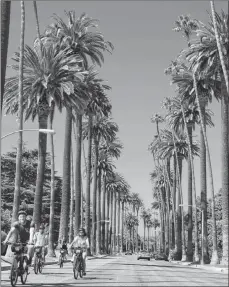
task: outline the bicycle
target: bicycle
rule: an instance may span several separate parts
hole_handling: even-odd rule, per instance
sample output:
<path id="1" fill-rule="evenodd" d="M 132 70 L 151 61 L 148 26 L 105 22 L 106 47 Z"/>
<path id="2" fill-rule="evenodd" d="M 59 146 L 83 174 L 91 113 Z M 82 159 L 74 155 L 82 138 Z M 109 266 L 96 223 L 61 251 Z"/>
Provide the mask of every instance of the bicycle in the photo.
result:
<path id="1" fill-rule="evenodd" d="M 35 254 L 34 255 L 34 273 L 37 274 L 38 274 L 38 272 L 42 273 L 42 271 L 44 264 L 42 256 L 42 247 L 40 246 L 36 246 L 34 249 Z"/>
<path id="2" fill-rule="evenodd" d="M 28 269 L 27 246 L 26 248 L 27 243 L 9 243 L 8 241 L 7 245 L 11 245 L 11 250 L 14 254 L 13 262 L 12 263 L 10 273 L 11 286 L 14 287 L 16 286 L 19 275 L 21 278 L 21 283 L 24 285 L 26 283 L 28 274 Z"/>
<path id="3" fill-rule="evenodd" d="M 64 259 L 66 252 L 66 250 L 62 249 L 60 249 L 60 250 L 59 265 L 61 269 L 63 267 Z"/>
<path id="4" fill-rule="evenodd" d="M 78 277 L 79 274 L 82 279 L 83 275 L 83 256 L 82 258 L 83 249 L 78 247 L 76 248 L 74 248 L 74 253 L 73 268 L 74 278 L 77 279 Z"/>

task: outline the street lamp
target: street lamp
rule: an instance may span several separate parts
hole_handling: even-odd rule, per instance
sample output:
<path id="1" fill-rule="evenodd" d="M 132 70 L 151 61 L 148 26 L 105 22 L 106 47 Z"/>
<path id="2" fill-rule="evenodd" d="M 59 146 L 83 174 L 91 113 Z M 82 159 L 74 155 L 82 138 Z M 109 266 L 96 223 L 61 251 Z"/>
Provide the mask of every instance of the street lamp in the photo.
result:
<path id="1" fill-rule="evenodd" d="M 7 134 L 2 137 L 1 136 L 1 140 L 13 134 L 26 131 L 37 131 L 41 133 L 51 134 L 55 134 L 55 131 L 52 129 L 25 129 L 21 130 L 17 130 Z"/>
<path id="2" fill-rule="evenodd" d="M 204 209 L 202 209 L 196 206 L 192 205 L 184 205 L 180 204 L 179 206 L 188 206 L 186 207 L 190 206 L 194 208 L 195 208 L 201 212 L 201 248 L 202 246 L 201 250 L 202 248 L 201 253 L 201 264 L 204 265 L 204 247 L 203 249 L 204 245 Z"/>

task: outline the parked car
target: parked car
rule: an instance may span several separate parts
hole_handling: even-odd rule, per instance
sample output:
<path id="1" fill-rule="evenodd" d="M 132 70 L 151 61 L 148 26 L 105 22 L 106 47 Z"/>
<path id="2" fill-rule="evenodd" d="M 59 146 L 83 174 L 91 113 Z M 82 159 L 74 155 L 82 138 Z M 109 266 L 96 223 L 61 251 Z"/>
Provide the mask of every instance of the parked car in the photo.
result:
<path id="1" fill-rule="evenodd" d="M 141 251 L 137 257 L 137 260 L 142 259 L 147 259 L 149 262 L 151 257 L 149 252 L 145 251 Z"/>
<path id="2" fill-rule="evenodd" d="M 132 255 L 132 252 L 130 251 L 128 251 L 124 254 L 127 255 Z"/>

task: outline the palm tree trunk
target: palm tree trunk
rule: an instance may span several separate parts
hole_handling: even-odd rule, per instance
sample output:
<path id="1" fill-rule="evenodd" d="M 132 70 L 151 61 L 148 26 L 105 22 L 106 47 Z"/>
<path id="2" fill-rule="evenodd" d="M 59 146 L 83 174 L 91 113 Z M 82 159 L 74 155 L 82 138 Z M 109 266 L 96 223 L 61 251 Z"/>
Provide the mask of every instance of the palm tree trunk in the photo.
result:
<path id="1" fill-rule="evenodd" d="M 136 227 L 136 245 L 135 243 L 136 247 L 136 251 L 137 253 L 139 249 L 138 248 L 138 224 Z M 137 218 L 138 220 L 138 216 L 139 208 L 137 205 L 136 209 L 137 213 Z"/>
<path id="2" fill-rule="evenodd" d="M 201 127 L 205 145 L 207 153 L 208 164 L 209 170 L 210 180 L 210 184 L 212 200 L 212 223 L 213 231 L 212 229 L 213 243 L 213 252 L 214 258 L 212 255 L 212 263 L 218 262 L 217 245 L 217 231 L 216 226 L 215 207 L 214 186 L 213 182 L 213 178 L 211 162 L 210 153 L 206 134 L 205 123 L 205 118 L 203 114 L 202 113 L 201 106 L 204 104 L 200 104 L 200 100 L 197 87 L 196 78 L 195 74 L 194 73 L 193 77 L 196 96 L 198 107 L 201 112 L 200 113 Z M 207 255 L 206 260 L 206 261 L 210 262 L 209 261 L 208 253 L 206 254 L 207 250 L 205 247 L 207 245 L 206 243 L 204 247 L 205 249 L 205 254 Z M 204 210 L 204 217 L 206 218 L 207 215 L 205 209 L 206 202 L 204 206 L 203 204 Z M 206 234 L 205 232 L 206 228 L 204 228 L 204 234 Z M 204 235 L 204 244 L 206 239 Z M 205 99 L 202 100 L 205 102 Z M 204 258 L 202 259 L 205 260 Z"/>
<path id="3" fill-rule="evenodd" d="M 114 191 L 113 194 L 113 251 L 115 254 L 116 250 L 116 191 Z"/>
<path id="4" fill-rule="evenodd" d="M 55 198 L 55 160 L 54 145 L 53 134 L 50 134 L 51 152 L 51 175 L 50 194 L 50 206 L 49 225 L 49 231 L 48 250 L 48 255 L 51 257 L 55 257 L 54 246 L 54 218 Z M 49 120 L 50 118 L 50 129 L 54 128 L 53 127 L 53 122 L 55 106 L 55 104 L 52 100 L 51 106 Z"/>
<path id="5" fill-rule="evenodd" d="M 43 133 L 39 133 L 39 137 L 38 141 L 39 145 L 38 152 L 38 161 L 37 172 L 36 187 L 34 201 L 34 207 L 33 220 L 35 224 L 35 230 L 38 230 L 39 228 L 41 218 L 42 210 L 42 204 L 43 188 L 45 169 L 46 156 L 47 144 L 47 134 Z M 49 105 L 45 98 L 44 97 L 43 101 L 40 101 L 38 105 L 38 113 L 39 129 L 47 129 L 47 125 L 49 112 Z"/>
<path id="6" fill-rule="evenodd" d="M 75 168 L 75 231 L 74 229 L 75 235 L 78 234 L 81 222 L 81 199 L 82 201 L 81 197 L 81 164 L 82 144 L 82 115 L 78 114 L 77 113 L 76 126 L 76 149 Z"/>
<path id="7" fill-rule="evenodd" d="M 101 175 L 101 171 L 99 171 L 97 184 L 97 205 L 96 209 L 97 213 L 96 220 L 96 254 L 101 254 Z"/>
<path id="8" fill-rule="evenodd" d="M 192 191 L 192 185 L 193 187 L 192 180 L 192 166 L 191 161 L 192 153 L 189 152 L 188 159 L 188 234 L 187 253 L 187 260 L 190 262 L 192 262 L 193 258 L 192 239 L 192 233 L 193 229 L 192 222 L 192 207 L 193 203 L 192 198 L 193 198 Z M 190 142 L 190 146 L 192 146 L 192 133 L 193 123 L 191 122 L 189 122 L 187 127 L 188 131 L 187 137 L 189 142 Z M 185 119 L 184 118 L 185 124 L 187 124 Z"/>
<path id="9" fill-rule="evenodd" d="M 96 224 L 95 226 L 96 220 L 96 203 L 97 185 L 97 175 L 98 157 L 98 146 L 99 144 L 96 138 L 94 138 L 95 154 L 94 164 L 93 171 L 93 200 L 92 217 L 92 238 L 91 242 L 92 248 L 92 252 L 95 253 L 96 249 L 95 251 L 96 243 L 95 245 L 96 239 Z"/>
<path id="10" fill-rule="evenodd" d="M 106 176 L 103 172 L 103 180 L 102 197 L 102 204 L 101 221 L 101 238 L 102 252 L 105 253 L 105 224 L 106 226 L 105 217 L 105 208 L 106 192 Z"/>
<path id="11" fill-rule="evenodd" d="M 22 157 L 23 134 L 22 129 L 23 131 L 23 75 L 24 53 L 24 49 L 25 27 L 25 10 L 24 1 L 21 1 L 21 26 L 20 47 L 20 51 L 19 72 L 19 91 L 18 108 L 19 130 L 20 130 L 19 134 L 17 150 L 16 161 L 15 185 L 15 186 L 13 207 L 12 222 L 13 224 L 16 220 L 17 221 L 20 202 L 20 195 L 21 179 Z"/>
<path id="12" fill-rule="evenodd" d="M 149 252 L 149 227 L 147 227 L 148 234 L 147 243 L 147 252 Z"/>
<path id="13" fill-rule="evenodd" d="M 87 175 L 86 182 L 86 214 L 85 218 L 86 224 L 86 231 L 88 235 L 91 234 L 90 225 L 90 200 L 91 202 L 90 195 L 91 176 L 91 160 L 92 142 L 92 117 L 93 116 L 89 115 L 88 120 L 88 151 L 87 160 L 86 177 Z M 89 238 L 90 241 L 90 235 L 88 238 Z"/>
<path id="14" fill-rule="evenodd" d="M 74 166 L 73 153 L 73 149 L 72 147 L 71 154 L 71 190 L 70 207 L 70 218 L 69 235 L 69 242 L 70 244 L 73 240 L 74 236 L 73 225 L 74 209 L 74 177 Z M 73 144 L 72 145 L 73 147 Z"/>
<path id="15" fill-rule="evenodd" d="M 124 202 L 122 199 L 121 211 L 122 209 L 121 218 L 121 252 L 125 251 L 123 250 L 124 238 L 123 239 L 124 233 Z"/>
<path id="16" fill-rule="evenodd" d="M 10 17 L 11 7 L 11 1 L 1 1 L 1 109 L 2 111 L 3 99 L 5 82 L 5 78 L 7 61 L 8 46 L 9 36 Z M 22 20 L 21 23 L 21 28 L 23 27 L 22 24 Z M 24 48 L 24 43 L 23 46 Z M 22 36 L 21 39 L 22 40 Z"/>
<path id="17" fill-rule="evenodd" d="M 67 239 L 68 235 L 69 210 L 70 199 L 71 187 L 71 146 L 72 124 L 72 108 L 66 108 L 65 131 L 64 153 L 63 162 L 63 182 L 62 187 L 61 208 L 60 221 L 59 236 L 59 240 Z"/>
<path id="18" fill-rule="evenodd" d="M 172 245 L 174 249 L 176 242 L 177 229 L 176 218 L 176 186 L 176 167 L 177 165 L 176 161 L 176 157 L 174 153 L 173 160 L 173 189 L 172 193 L 173 203 L 173 215 L 172 232 L 173 236 L 172 237 Z"/>
<path id="19" fill-rule="evenodd" d="M 176 222 L 177 226 L 176 233 L 176 244 L 177 256 L 177 260 L 181 260 L 182 258 L 182 220 L 181 215 L 182 217 L 181 210 L 181 206 L 180 208 L 181 203 L 180 192 L 181 187 L 181 183 L 180 182 L 178 189 L 177 187 L 176 205 L 176 218 L 177 218 Z M 182 157 L 178 156 L 177 162 L 178 170 L 177 169 L 178 178 L 182 179 L 181 178 L 182 170 Z"/>
<path id="20" fill-rule="evenodd" d="M 112 254 L 112 249 L 113 251 L 112 247 L 113 241 L 112 243 L 113 234 L 112 236 L 113 230 L 113 195 L 111 191 L 109 191 L 110 193 L 110 212 L 109 210 L 110 214 L 110 221 L 109 225 L 110 223 L 109 238 L 109 253 Z"/>
<path id="21" fill-rule="evenodd" d="M 120 206 L 120 193 L 118 190 L 118 202 L 117 200 L 118 208 L 117 212 L 118 214 L 118 227 L 117 225 L 118 229 L 117 227 L 118 231 L 118 235 L 117 239 L 118 237 L 117 242 L 118 240 L 117 244 L 118 248 L 118 253 L 120 253 L 120 231 L 121 233 L 120 228 L 120 211 L 121 213 Z"/>
<path id="22" fill-rule="evenodd" d="M 229 113 L 228 109 L 229 105 L 229 102 L 227 94 L 225 89 L 225 85 L 222 86 L 224 86 L 222 90 L 221 109 L 222 118 L 221 129 L 221 147 L 222 153 L 221 157 L 222 167 L 222 229 L 223 249 L 222 264 L 228 265 L 228 212 L 229 214 L 228 205 L 229 180 L 229 163 L 227 160 L 229 157 L 229 149 L 228 151 L 229 143 L 229 133 L 228 129 Z M 217 261 L 212 259 L 210 263 Z"/>
<path id="23" fill-rule="evenodd" d="M 187 122 L 186 123 L 183 105 L 181 103 L 181 107 L 183 119 L 185 126 L 185 131 L 187 136 L 188 142 L 189 154 L 189 158 L 191 166 L 192 176 L 193 193 L 194 203 L 194 210 L 195 208 L 194 215 L 194 229 L 195 235 L 194 242 L 195 246 L 194 255 L 194 262 L 199 262 L 198 242 L 198 230 L 197 211 L 197 205 L 196 190 L 195 177 L 194 170 L 194 166 L 192 154 L 191 141 L 192 137 L 189 134 Z M 191 253 L 190 248 L 192 248 L 189 244 L 190 237 L 188 236 L 188 260 L 193 260 L 193 256 L 191 259 Z M 188 200 L 188 204 L 190 204 L 191 200 L 189 198 Z M 190 217 L 191 209 L 189 209 L 188 212 L 190 212 L 189 215 Z"/>
<path id="24" fill-rule="evenodd" d="M 105 251 L 108 255 L 109 251 L 109 231 L 110 219 L 109 215 L 110 209 L 110 194 L 108 190 L 106 190 L 106 207 L 107 205 L 106 212 L 106 219 L 107 221 L 105 227 L 105 237 L 106 235 L 105 242 L 105 247 L 106 245 Z"/>

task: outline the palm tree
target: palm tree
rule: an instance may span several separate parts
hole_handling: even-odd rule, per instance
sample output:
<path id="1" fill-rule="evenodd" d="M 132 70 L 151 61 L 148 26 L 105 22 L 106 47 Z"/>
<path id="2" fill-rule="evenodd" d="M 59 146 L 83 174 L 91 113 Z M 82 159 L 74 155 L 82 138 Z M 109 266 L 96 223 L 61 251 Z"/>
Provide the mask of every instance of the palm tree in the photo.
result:
<path id="1" fill-rule="evenodd" d="M 130 240 L 130 244 L 132 252 L 133 252 L 133 243 L 134 245 L 133 241 L 131 245 L 131 232 L 133 229 L 135 225 L 136 227 L 139 223 L 139 222 L 136 216 L 132 213 L 128 213 L 126 217 L 126 224 L 127 228 L 129 231 Z"/>
<path id="2" fill-rule="evenodd" d="M 143 220 L 144 227 L 143 225 L 144 229 L 144 233 L 143 244 L 143 250 L 145 250 L 145 237 L 146 223 L 149 215 L 144 207 L 143 207 L 141 211 L 141 217 Z"/>
<path id="3" fill-rule="evenodd" d="M 25 10 L 24 1 L 21 1 L 21 27 L 20 48 L 19 70 L 19 81 L 18 86 L 19 90 L 18 109 L 18 115 L 17 115 L 19 123 L 19 131 L 20 129 L 19 135 L 17 151 L 16 160 L 15 184 L 14 200 L 13 205 L 12 219 L 12 223 L 16 221 L 17 221 L 18 216 L 18 212 L 20 201 L 21 174 L 22 156 L 23 134 L 22 132 L 23 128 L 23 74 L 24 68 L 23 70 L 24 60 L 24 49 L 25 27 Z"/>
<path id="4" fill-rule="evenodd" d="M 62 49 L 66 47 L 70 48 L 72 53 L 78 56 L 83 60 L 81 66 L 84 70 L 88 70 L 88 58 L 100 66 L 104 59 L 102 51 L 112 52 L 113 46 L 110 42 L 105 42 L 102 34 L 96 31 L 94 32 L 89 31 L 90 28 L 96 28 L 97 20 L 90 18 L 84 13 L 78 18 L 76 18 L 75 11 L 65 12 L 68 19 L 68 24 L 65 24 L 61 18 L 56 15 L 54 16 L 55 24 L 50 26 L 46 31 L 46 35 L 42 39 L 45 43 L 54 42 L 61 45 Z M 76 194 L 75 201 L 76 206 L 75 211 L 76 215 L 75 226 L 75 231 L 77 234 L 80 223 L 80 216 L 81 184 L 81 140 L 82 120 L 83 110 L 78 110 L 76 116 L 77 140 L 76 164 L 75 173 L 75 192 Z M 89 204 L 87 200 L 87 227 L 88 225 L 88 206 Z M 69 145 L 66 149 L 66 153 L 70 154 Z M 68 164 L 66 173 L 70 173 L 70 168 Z M 70 116 L 65 120 L 70 120 Z M 66 122 L 66 127 L 70 124 Z M 70 143 L 70 133 L 68 139 Z M 88 191 L 87 189 L 87 198 L 88 200 Z M 69 185 L 69 178 L 68 183 Z"/>
<path id="5" fill-rule="evenodd" d="M 30 117 L 34 120 L 38 114 L 39 129 L 47 129 L 48 116 L 51 102 L 54 101 L 57 108 L 61 111 L 63 106 L 74 105 L 80 109 L 84 108 L 86 104 L 85 97 L 77 95 L 78 88 L 80 81 L 81 73 L 77 72 L 79 68 L 78 63 L 78 58 L 70 54 L 68 50 L 63 50 L 59 51 L 54 45 L 47 46 L 42 46 L 42 49 L 36 44 L 33 49 L 25 45 L 23 91 L 23 107 L 25 111 L 25 121 Z M 39 147 L 37 176 L 34 206 L 34 222 L 38 226 L 40 222 L 44 176 L 44 172 L 47 146 L 47 134 L 39 133 Z M 7 80 L 5 88 L 5 100 L 4 104 L 6 109 L 6 113 L 16 113 L 18 110 L 18 76 L 15 76 L 8 79 Z M 19 62 L 19 53 L 15 53 L 14 61 Z M 18 64 L 10 66 L 14 69 L 18 71 Z"/>

